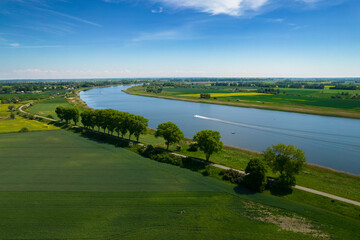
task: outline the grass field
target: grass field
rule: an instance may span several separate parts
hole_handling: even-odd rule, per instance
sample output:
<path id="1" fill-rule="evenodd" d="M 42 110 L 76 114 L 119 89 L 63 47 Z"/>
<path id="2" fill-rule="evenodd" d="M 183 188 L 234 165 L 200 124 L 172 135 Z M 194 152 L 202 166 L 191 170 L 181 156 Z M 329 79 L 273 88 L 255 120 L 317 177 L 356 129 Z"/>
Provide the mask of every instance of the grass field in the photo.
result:
<path id="1" fill-rule="evenodd" d="M 55 97 L 55 98 L 47 100 L 40 101 L 39 103 L 35 103 L 34 105 L 29 108 L 28 107 L 29 112 L 37 114 L 44 116 L 46 116 L 50 115 L 55 119 L 59 120 L 55 112 L 55 110 L 57 106 L 72 107 L 72 105 L 68 103 L 67 99 L 66 99 L 63 97 Z"/>
<path id="2" fill-rule="evenodd" d="M 360 177 L 334 171 L 324 168 L 308 165 L 304 169 L 297 177 L 297 184 L 306 187 L 314 189 L 350 199 L 360 201 L 360 190 L 359 186 L 360 182 Z M 211 161 L 223 165 L 237 169 L 244 170 L 250 159 L 259 156 L 259 154 L 254 152 L 232 147 L 224 147 L 224 150 L 211 156 Z M 30 109 L 31 112 L 39 114 L 37 111 L 43 111 L 43 113 L 52 112 L 59 105 L 64 105 L 68 104 L 66 99 L 62 98 L 62 99 L 43 101 L 34 105 Z M 184 155 L 195 157 L 203 159 L 204 155 L 201 151 L 195 152 L 191 152 L 187 151 L 189 145 L 192 141 L 190 139 L 186 139 L 180 143 L 181 151 L 176 151 L 176 146 L 171 146 L 170 149 L 171 150 Z M 163 138 L 154 138 L 154 132 L 152 129 L 149 134 L 140 136 L 140 142 L 153 145 L 164 148 L 166 147 Z"/>
<path id="3" fill-rule="evenodd" d="M 360 118 L 360 99 L 348 99 L 343 93 L 350 94 L 351 96 L 360 95 L 360 90 L 332 90 L 328 88 L 322 89 L 304 89 L 278 88 L 280 94 L 274 95 L 266 94 L 246 93 L 242 92 L 234 93 L 232 89 L 236 87 L 219 87 L 205 88 L 202 84 L 197 88 L 182 88 L 164 87 L 162 92 L 159 94 L 145 91 L 145 87 L 138 86 L 127 89 L 127 93 L 142 95 L 167 98 L 181 100 L 220 104 L 244 107 L 249 107 L 274 110 L 279 110 L 293 112 L 297 112 L 333 116 L 356 118 Z M 211 93 L 211 99 L 199 99 L 201 93 Z M 249 90 L 247 87 L 243 90 Z"/>
<path id="4" fill-rule="evenodd" d="M 0 133 L 18 132 L 20 130 L 25 127 L 29 129 L 29 131 L 36 131 L 51 130 L 58 129 L 58 128 L 52 125 L 48 125 L 48 124 L 37 121 L 27 119 L 19 116 L 15 116 L 15 119 L 10 119 L 10 113 L 8 109 L 8 104 L 0 104 Z M 20 104 L 14 106 L 20 107 Z"/>
<path id="5" fill-rule="evenodd" d="M 254 193 L 197 173 L 189 170 L 149 160 L 124 149 L 103 143 L 93 141 L 76 134 L 61 130 L 56 131 L 4 134 L 0 134 L 0 148 L 1 154 L 0 169 L 0 239 L 230 239 L 356 239 L 360 238 L 360 220 L 355 217 L 347 217 L 285 199 L 267 195 Z"/>

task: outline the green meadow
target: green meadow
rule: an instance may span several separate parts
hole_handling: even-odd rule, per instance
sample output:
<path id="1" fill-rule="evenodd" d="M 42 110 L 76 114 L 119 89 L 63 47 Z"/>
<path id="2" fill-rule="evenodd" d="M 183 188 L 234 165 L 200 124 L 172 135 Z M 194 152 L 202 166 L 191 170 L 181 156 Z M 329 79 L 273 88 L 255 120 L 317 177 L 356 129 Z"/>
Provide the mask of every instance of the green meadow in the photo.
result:
<path id="1" fill-rule="evenodd" d="M 50 115 L 55 119 L 59 120 L 55 112 L 56 106 L 72 107 L 72 105 L 68 103 L 67 99 L 61 96 L 60 97 L 56 97 L 49 99 L 40 101 L 40 102 L 34 104 L 33 106 L 29 107 L 29 112 L 34 114 L 38 114 L 43 116 L 47 116 Z"/>
<path id="2" fill-rule="evenodd" d="M 360 177 L 340 172 L 334 171 L 324 168 L 311 165 L 306 165 L 304 170 L 297 176 L 297 184 L 306 187 L 314 189 L 353 200 L 360 201 L 360 188 L 358 187 L 360 183 Z M 247 164 L 251 158 L 255 158 L 260 156 L 259 153 L 249 151 L 229 146 L 225 146 L 221 152 L 213 154 L 210 160 L 215 163 L 227 166 L 236 169 L 245 170 Z M 65 98 L 60 98 L 56 99 L 46 100 L 40 102 L 29 108 L 30 112 L 38 114 L 42 113 L 45 117 L 47 113 L 54 113 L 53 117 L 57 117 L 54 111 L 58 105 L 67 106 L 71 106 Z M 201 151 L 193 152 L 187 151 L 189 144 L 193 141 L 190 139 L 185 139 L 178 145 L 182 148 L 179 152 L 176 145 L 170 146 L 170 150 L 184 155 L 204 159 L 204 155 Z M 149 130 L 149 134 L 140 136 L 139 141 L 145 144 L 150 144 L 162 148 L 166 148 L 163 138 L 156 138 L 154 135 L 154 130 Z M 327 206 L 328 203 L 324 204 L 321 200 L 320 202 L 313 202 L 320 206 Z M 270 169 L 268 174 L 272 175 Z M 128 138 L 127 134 L 124 138 Z M 335 204 L 331 203 L 332 207 Z"/>
<path id="3" fill-rule="evenodd" d="M 1 153 L 0 170 L 0 213 L 0 239 L 162 239 L 330 239 L 360 239 L 360 220 L 356 217 L 348 217 L 325 210 L 289 200 L 264 194 L 254 193 L 183 168 L 157 162 L 142 157 L 128 150 L 92 140 L 81 135 L 62 130 L 55 131 L 0 134 L 0 149 Z"/>
<path id="4" fill-rule="evenodd" d="M 141 86 L 134 87 L 127 89 L 127 93 L 175 99 L 211 103 L 247 107 L 297 112 L 316 114 L 323 115 L 338 116 L 354 118 L 360 118 L 360 99 L 351 99 L 351 96 L 360 95 L 360 90 L 333 90 L 328 88 L 320 89 L 274 88 L 280 90 L 280 94 L 272 95 L 237 96 L 224 96 L 207 99 L 203 99 L 193 96 L 186 96 L 187 94 L 216 93 L 233 93 L 233 89 L 242 87 L 210 87 L 205 84 L 197 84 L 193 88 L 175 87 L 164 87 L 161 93 L 145 92 L 146 88 Z M 243 90 L 249 90 L 249 87 L 244 87 Z M 254 91 L 258 88 L 254 87 L 251 91 Z"/>

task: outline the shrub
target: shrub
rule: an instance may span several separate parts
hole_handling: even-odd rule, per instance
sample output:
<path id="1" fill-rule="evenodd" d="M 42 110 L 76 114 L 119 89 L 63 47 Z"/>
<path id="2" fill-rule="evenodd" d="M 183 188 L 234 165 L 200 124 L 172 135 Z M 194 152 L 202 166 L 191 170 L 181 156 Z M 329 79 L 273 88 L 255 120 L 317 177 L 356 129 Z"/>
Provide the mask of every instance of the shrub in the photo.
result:
<path id="1" fill-rule="evenodd" d="M 48 116 L 47 114 L 47 118 L 55 119 L 54 118 L 53 116 L 49 114 Z"/>
<path id="2" fill-rule="evenodd" d="M 25 127 L 22 128 L 22 130 L 21 128 L 19 132 L 22 133 L 29 132 L 29 129 Z"/>
<path id="3" fill-rule="evenodd" d="M 9 105 L 8 107 L 9 111 L 15 111 L 16 107 L 13 105 Z"/>
<path id="4" fill-rule="evenodd" d="M 194 152 L 198 151 L 198 145 L 195 143 L 191 143 L 189 146 L 189 147 L 187 151 Z"/>
<path id="5" fill-rule="evenodd" d="M 232 169 L 227 169 L 229 170 L 223 170 L 221 173 L 223 179 L 239 185 L 239 184 L 243 183 L 244 177 L 245 175 L 239 172 Z"/>
<path id="6" fill-rule="evenodd" d="M 11 112 L 10 117 L 11 119 L 15 119 L 15 113 L 13 112 Z"/>
<path id="7" fill-rule="evenodd" d="M 265 163 L 260 159 L 254 159 L 250 160 L 245 170 L 247 174 L 244 179 L 246 186 L 251 189 L 257 191 L 261 192 L 264 191 L 266 183 L 267 178 L 266 177 L 266 170 Z"/>
<path id="8" fill-rule="evenodd" d="M 164 152 L 159 154 L 153 155 L 152 154 L 152 159 L 157 161 L 160 162 L 166 163 L 178 166 L 181 166 L 182 164 L 182 158 L 178 156 L 177 156 L 167 153 Z"/>

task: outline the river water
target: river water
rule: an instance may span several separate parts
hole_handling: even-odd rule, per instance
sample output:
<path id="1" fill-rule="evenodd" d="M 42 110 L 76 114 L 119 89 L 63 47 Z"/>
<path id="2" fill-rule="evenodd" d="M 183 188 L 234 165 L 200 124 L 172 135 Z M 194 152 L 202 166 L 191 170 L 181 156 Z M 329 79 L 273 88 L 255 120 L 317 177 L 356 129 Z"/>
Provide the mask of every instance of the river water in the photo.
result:
<path id="1" fill-rule="evenodd" d="M 208 129 L 220 131 L 224 144 L 256 151 L 261 151 L 274 144 L 282 143 L 295 145 L 306 152 L 307 162 L 359 175 L 360 171 L 360 120 L 276 111 L 198 103 L 170 100 L 132 95 L 121 92 L 130 86 L 115 86 L 117 87 L 97 88 L 80 92 L 81 99 L 85 101 L 89 107 L 96 109 L 104 109 L 109 108 L 140 115 L 149 119 L 149 127 L 156 128 L 159 123 L 171 121 L 177 124 L 182 130 L 186 137 L 192 137 L 197 131 Z"/>

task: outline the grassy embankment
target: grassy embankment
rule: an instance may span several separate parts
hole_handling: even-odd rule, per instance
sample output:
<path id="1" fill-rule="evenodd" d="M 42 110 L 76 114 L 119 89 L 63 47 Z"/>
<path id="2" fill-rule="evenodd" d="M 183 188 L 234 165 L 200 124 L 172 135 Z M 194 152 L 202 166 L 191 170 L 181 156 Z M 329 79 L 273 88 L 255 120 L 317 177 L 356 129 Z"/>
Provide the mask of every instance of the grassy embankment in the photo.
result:
<path id="1" fill-rule="evenodd" d="M 125 149 L 101 142 L 97 142 L 67 131 L 60 130 L 56 131 L 5 134 L 0 134 L 0 146 L 2 155 L 0 181 L 0 223 L 3 229 L 0 233 L 1 239 L 142 239 L 230 239 L 348 239 L 360 239 L 360 220 L 355 217 L 347 217 L 322 209 L 264 194 L 253 193 L 241 188 L 235 189 L 233 185 L 205 176 L 189 170 L 149 160 Z"/>
<path id="2" fill-rule="evenodd" d="M 185 88 L 179 88 L 165 87 L 161 93 L 157 94 L 150 92 L 146 92 L 144 87 L 140 86 L 136 86 L 126 90 L 127 93 L 131 94 L 171 99 L 196 102 L 227 105 L 243 107 L 247 107 L 274 110 L 321 115 L 354 118 L 360 118 L 360 100 L 352 99 L 332 99 L 331 96 L 343 93 L 355 94 L 356 93 L 360 95 L 360 90 L 350 90 L 310 89 L 300 89 L 278 88 L 282 92 L 286 91 L 286 94 L 273 95 L 261 94 L 257 95 L 239 94 L 239 96 L 233 96 L 232 87 L 219 87 L 215 89 Z M 199 97 L 201 93 L 213 93 L 213 95 L 223 93 L 214 100 L 214 96 L 209 99 L 200 99 Z"/>
<path id="3" fill-rule="evenodd" d="M 360 201 L 360 190 L 358 187 L 360 183 L 360 179 L 359 177 L 311 165 L 307 165 L 300 175 L 297 176 L 297 184 L 303 186 L 354 200 Z M 354 217 L 358 217 L 360 213 L 358 209 L 351 205 L 335 201 L 298 190 L 294 190 L 293 194 L 286 196 L 286 198 L 301 202 L 306 202 L 309 204 L 327 209 L 330 209 L 342 214 L 346 214 Z M 233 147 L 225 146 L 222 152 L 215 154 L 211 157 L 211 161 L 220 164 L 237 169 L 244 170 L 249 160 L 260 155 L 259 153 L 248 151 Z M 204 155 L 201 151 L 195 152 L 191 152 L 187 151 L 188 147 L 191 142 L 191 139 L 185 139 L 180 143 L 181 151 L 176 151 L 176 146 L 171 146 L 169 150 L 185 155 L 204 159 Z M 149 134 L 140 137 L 140 142 L 147 144 L 151 144 L 158 147 L 165 148 L 164 142 L 162 138 L 155 138 L 154 134 L 154 130 L 150 130 Z M 37 104 L 37 109 L 48 109 L 48 111 L 52 111 L 57 105 L 44 101 Z M 58 104 L 68 104 L 65 98 Z M 28 110 L 35 113 L 34 109 L 35 105 Z M 311 199 L 311 201 L 307 201 L 307 199 Z"/>
<path id="4" fill-rule="evenodd" d="M 37 121 L 33 121 L 16 115 L 14 119 L 11 119 L 10 116 L 11 113 L 8 108 L 9 105 L 13 105 L 17 107 L 17 108 L 22 104 L 0 104 L 0 133 L 17 132 L 21 130 L 22 128 L 26 128 L 30 131 L 34 131 L 53 130 L 58 129 L 58 128 L 52 125 Z"/>

